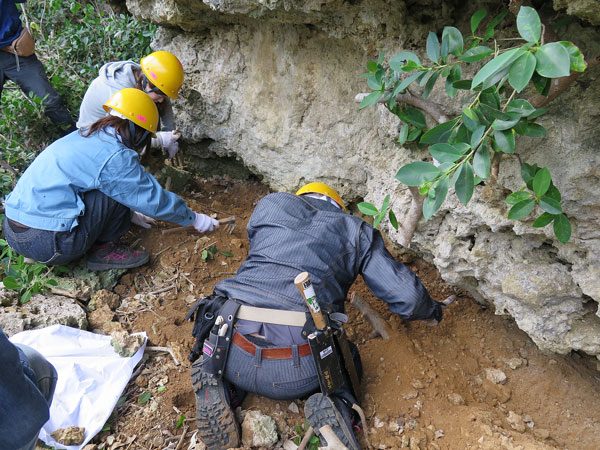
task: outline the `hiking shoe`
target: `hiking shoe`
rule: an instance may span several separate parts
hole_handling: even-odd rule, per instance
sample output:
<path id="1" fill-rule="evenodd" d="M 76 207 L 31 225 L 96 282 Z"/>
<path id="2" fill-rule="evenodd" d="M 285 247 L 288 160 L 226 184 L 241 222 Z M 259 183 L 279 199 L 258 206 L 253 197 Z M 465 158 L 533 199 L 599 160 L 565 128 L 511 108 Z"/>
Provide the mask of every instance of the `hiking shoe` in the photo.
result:
<path id="1" fill-rule="evenodd" d="M 329 442 L 322 436 L 321 429 L 326 426 L 329 425 L 342 444 L 350 450 L 360 450 L 361 448 L 353 432 L 353 428 L 350 421 L 351 413 L 339 399 L 326 396 L 321 393 L 317 393 L 309 397 L 305 405 L 305 413 L 307 421 L 321 440 L 322 446 L 330 446 L 334 443 Z M 346 420 L 344 415 L 349 416 Z"/>
<path id="2" fill-rule="evenodd" d="M 229 405 L 223 381 L 202 370 L 200 358 L 192 365 L 191 376 L 196 398 L 196 421 L 199 437 L 209 450 L 225 450 L 231 448 L 238 448 L 240 444 L 240 434 L 233 411 Z"/>
<path id="3" fill-rule="evenodd" d="M 142 251 L 135 250 L 130 247 L 116 243 L 109 242 L 99 245 L 93 246 L 87 260 L 87 265 L 88 269 L 93 270 L 126 269 L 138 267 L 149 261 L 149 253 Z"/>

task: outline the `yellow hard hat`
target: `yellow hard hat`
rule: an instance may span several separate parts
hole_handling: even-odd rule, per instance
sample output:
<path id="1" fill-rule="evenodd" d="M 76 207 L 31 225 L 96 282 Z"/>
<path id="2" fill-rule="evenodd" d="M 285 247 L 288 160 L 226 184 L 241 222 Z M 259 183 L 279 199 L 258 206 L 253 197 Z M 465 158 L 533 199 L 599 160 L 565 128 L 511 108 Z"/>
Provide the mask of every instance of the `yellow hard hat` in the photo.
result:
<path id="1" fill-rule="evenodd" d="M 177 99 L 179 91 L 183 82 L 184 74 L 183 68 L 181 63 L 177 57 L 168 51 L 158 51 L 152 53 L 141 59 L 141 67 L 148 80 L 163 93 L 173 99 Z"/>
<path id="2" fill-rule="evenodd" d="M 296 195 L 300 195 L 308 193 L 317 193 L 322 194 L 332 199 L 345 211 L 345 207 L 340 197 L 336 191 L 325 183 L 317 182 L 313 182 L 305 185 L 300 188 L 296 193 Z"/>
<path id="3" fill-rule="evenodd" d="M 151 133 L 154 137 L 157 130 L 159 118 L 158 110 L 155 104 L 149 96 L 141 90 L 134 88 L 125 88 L 115 93 L 111 97 L 103 106 L 104 110 L 108 113 L 112 109 L 118 112 L 125 118 Z"/>

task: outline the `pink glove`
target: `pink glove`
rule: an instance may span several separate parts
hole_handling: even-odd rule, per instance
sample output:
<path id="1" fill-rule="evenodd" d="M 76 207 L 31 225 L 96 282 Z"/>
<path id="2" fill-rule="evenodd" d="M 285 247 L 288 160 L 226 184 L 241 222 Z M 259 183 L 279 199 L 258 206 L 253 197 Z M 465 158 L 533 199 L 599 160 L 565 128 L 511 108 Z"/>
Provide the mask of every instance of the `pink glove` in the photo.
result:
<path id="1" fill-rule="evenodd" d="M 204 214 L 195 213 L 195 218 L 193 224 L 194 227 L 197 231 L 202 233 L 208 231 L 212 231 L 214 229 L 219 227 L 219 223 L 216 219 L 212 219 L 212 218 Z"/>
<path id="2" fill-rule="evenodd" d="M 151 224 L 156 224 L 156 220 L 151 217 L 145 215 L 134 211 L 131 217 L 131 222 L 142 227 L 147 229 L 151 228 Z"/>

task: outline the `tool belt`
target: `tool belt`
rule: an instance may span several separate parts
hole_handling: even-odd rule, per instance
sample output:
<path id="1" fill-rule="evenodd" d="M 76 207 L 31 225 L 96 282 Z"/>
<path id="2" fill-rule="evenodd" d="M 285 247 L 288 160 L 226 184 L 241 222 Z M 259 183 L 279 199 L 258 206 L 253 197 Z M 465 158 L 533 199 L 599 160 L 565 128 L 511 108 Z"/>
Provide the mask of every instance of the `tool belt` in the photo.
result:
<path id="1" fill-rule="evenodd" d="M 35 41 L 32 36 L 29 30 L 24 26 L 19 36 L 8 46 L 0 48 L 0 50 L 8 52 L 16 55 L 25 57 L 30 56 L 35 52 Z"/>

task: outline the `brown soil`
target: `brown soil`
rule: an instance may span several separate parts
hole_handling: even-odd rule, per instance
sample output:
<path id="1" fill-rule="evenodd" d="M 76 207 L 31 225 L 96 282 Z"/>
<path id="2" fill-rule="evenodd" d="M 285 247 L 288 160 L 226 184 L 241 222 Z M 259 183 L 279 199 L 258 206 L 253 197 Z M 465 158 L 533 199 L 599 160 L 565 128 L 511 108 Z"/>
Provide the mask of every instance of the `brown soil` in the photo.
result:
<path id="1" fill-rule="evenodd" d="M 418 259 L 405 261 L 419 276 L 435 299 L 441 300 L 454 292 L 459 298 L 446 312 L 443 322 L 438 327 L 429 327 L 420 322 L 408 323 L 389 313 L 384 303 L 374 298 L 361 279 L 352 287 L 389 322 L 394 331 L 389 341 L 374 336 L 370 324 L 349 304 L 350 325 L 347 330 L 360 349 L 365 372 L 361 404 L 368 418 L 368 439 L 374 448 L 449 449 L 481 448 L 486 449 L 600 449 L 600 374 L 588 357 L 577 355 L 543 355 L 510 318 L 497 316 L 464 293 L 444 284 L 434 267 Z M 136 229 L 126 237 L 131 242 L 141 238 L 140 246 L 152 253 L 150 264 L 124 275 L 115 290 L 123 299 L 143 292 L 142 300 L 121 307 L 118 314 L 120 321 L 131 332 L 146 331 L 150 346 L 170 346 L 180 365 L 166 352 L 149 352 L 125 392 L 125 399 L 109 422 L 111 430 L 103 432 L 93 440 L 102 448 L 144 449 L 187 448 L 194 430 L 195 400 L 191 385 L 187 355 L 193 341 L 191 334 L 192 324 L 183 320 L 194 299 L 211 293 L 215 283 L 234 274 L 247 253 L 248 245 L 245 226 L 257 201 L 269 191 L 263 185 L 219 179 L 201 182 L 183 196 L 195 210 L 223 217 L 235 215 L 238 224 L 231 235 L 221 229 L 203 236 L 189 230 L 162 236 L 161 231 L 172 226 L 164 222 L 150 230 Z M 279 448 L 286 439 L 295 437 L 294 427 L 303 425 L 303 400 L 295 401 L 300 413 L 291 412 L 289 401 L 276 401 L 249 395 L 242 409 L 255 409 L 276 419 L 281 438 Z M 486 379 L 486 369 L 501 369 L 507 376 L 506 384 L 496 384 Z M 202 259 L 202 252 L 212 245 L 218 250 L 213 259 Z M 138 398 L 144 391 L 153 394 L 148 402 L 141 404 Z"/>

